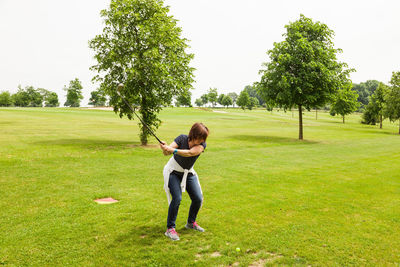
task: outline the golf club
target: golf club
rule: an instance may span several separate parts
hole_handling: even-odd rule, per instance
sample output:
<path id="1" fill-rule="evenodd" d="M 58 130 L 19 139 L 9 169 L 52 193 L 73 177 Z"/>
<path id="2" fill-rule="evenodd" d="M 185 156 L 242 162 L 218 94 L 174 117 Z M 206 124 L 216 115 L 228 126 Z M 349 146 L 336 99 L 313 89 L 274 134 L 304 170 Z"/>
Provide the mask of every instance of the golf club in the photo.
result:
<path id="1" fill-rule="evenodd" d="M 122 98 L 125 103 L 139 119 L 141 122 L 153 136 L 157 139 L 160 144 L 164 144 L 154 133 L 141 118 L 140 118 L 132 107 L 121 94 L 120 90 L 125 86 L 121 83 L 119 83 L 116 90 L 118 95 Z"/>

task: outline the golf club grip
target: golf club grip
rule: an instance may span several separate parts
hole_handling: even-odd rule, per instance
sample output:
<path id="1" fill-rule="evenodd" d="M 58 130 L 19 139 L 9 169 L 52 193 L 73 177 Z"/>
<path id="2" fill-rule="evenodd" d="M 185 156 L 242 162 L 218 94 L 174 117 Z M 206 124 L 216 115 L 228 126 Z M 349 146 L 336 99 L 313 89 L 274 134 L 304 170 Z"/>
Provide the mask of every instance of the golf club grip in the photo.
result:
<path id="1" fill-rule="evenodd" d="M 157 140 L 161 145 L 162 143 L 161 141 L 147 125 L 136 113 L 132 107 L 127 101 L 121 94 L 119 94 L 120 96 L 124 101 L 127 106 L 129 106 L 129 107 L 132 111 L 138 118 L 141 122 L 149 131 Z"/>

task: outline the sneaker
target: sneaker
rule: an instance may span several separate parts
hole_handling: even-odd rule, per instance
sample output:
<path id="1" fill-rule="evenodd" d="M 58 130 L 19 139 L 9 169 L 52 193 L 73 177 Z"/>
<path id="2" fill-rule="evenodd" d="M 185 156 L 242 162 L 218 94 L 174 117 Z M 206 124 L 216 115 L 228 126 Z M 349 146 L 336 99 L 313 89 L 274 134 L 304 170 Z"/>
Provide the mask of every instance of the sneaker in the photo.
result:
<path id="1" fill-rule="evenodd" d="M 165 235 L 171 239 L 171 240 L 176 241 L 180 239 L 177 232 L 176 232 L 175 228 L 169 228 L 165 233 Z"/>
<path id="2" fill-rule="evenodd" d="M 195 222 L 191 223 L 187 223 L 185 226 L 185 228 L 189 229 L 193 229 L 199 231 L 199 232 L 203 232 L 206 231 Z"/>

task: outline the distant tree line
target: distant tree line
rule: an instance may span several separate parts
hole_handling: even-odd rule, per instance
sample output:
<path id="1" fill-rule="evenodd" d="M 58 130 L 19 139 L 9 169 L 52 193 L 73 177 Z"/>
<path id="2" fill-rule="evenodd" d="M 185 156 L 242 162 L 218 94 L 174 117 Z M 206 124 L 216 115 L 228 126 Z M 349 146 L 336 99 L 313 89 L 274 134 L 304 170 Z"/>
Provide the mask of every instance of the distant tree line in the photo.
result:
<path id="1" fill-rule="evenodd" d="M 35 88 L 32 86 L 27 86 L 23 89 L 19 84 L 18 90 L 14 95 L 7 91 L 0 92 L 0 106 L 5 107 L 13 106 L 20 107 L 55 107 L 59 106 L 58 95 L 54 92 L 52 92 L 43 88 Z"/>
<path id="2" fill-rule="evenodd" d="M 41 88 L 36 88 L 32 86 L 27 86 L 24 88 L 19 84 L 18 91 L 14 94 L 12 94 L 8 91 L 4 91 L 0 92 L 0 107 L 7 107 L 14 106 L 19 107 L 56 107 L 60 106 L 59 99 L 57 93 Z M 83 98 L 82 92 L 83 88 L 81 82 L 77 77 L 76 79 L 70 81 L 68 86 L 64 86 L 63 90 L 66 91 L 66 101 L 63 106 L 72 107 L 79 107 L 80 103 Z M 104 89 L 100 88 L 91 92 L 91 96 L 88 104 L 95 106 L 105 106 L 107 101 Z"/>

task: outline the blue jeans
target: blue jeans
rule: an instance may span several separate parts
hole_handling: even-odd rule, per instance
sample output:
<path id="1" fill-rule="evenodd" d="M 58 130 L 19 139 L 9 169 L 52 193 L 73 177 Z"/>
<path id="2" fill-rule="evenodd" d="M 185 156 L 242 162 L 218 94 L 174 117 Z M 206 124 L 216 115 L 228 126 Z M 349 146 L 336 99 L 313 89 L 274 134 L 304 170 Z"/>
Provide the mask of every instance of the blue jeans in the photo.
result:
<path id="1" fill-rule="evenodd" d="M 176 226 L 175 224 L 181 200 L 182 200 L 182 194 L 180 185 L 183 177 L 183 173 L 175 172 L 175 171 L 170 174 L 169 181 L 169 187 L 172 198 L 172 200 L 169 206 L 167 224 L 167 228 L 175 228 Z M 191 223 L 195 222 L 198 212 L 202 204 L 203 198 L 197 176 L 196 176 L 191 173 L 187 175 L 186 189 L 192 201 L 189 212 L 188 221 L 186 222 Z"/>

